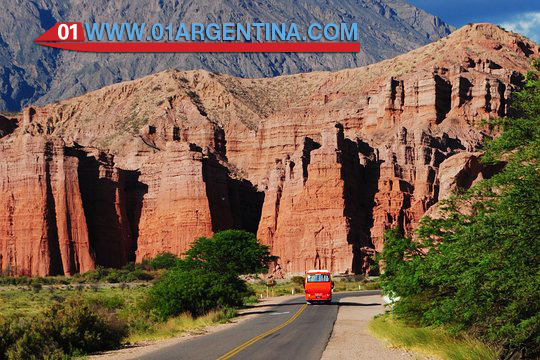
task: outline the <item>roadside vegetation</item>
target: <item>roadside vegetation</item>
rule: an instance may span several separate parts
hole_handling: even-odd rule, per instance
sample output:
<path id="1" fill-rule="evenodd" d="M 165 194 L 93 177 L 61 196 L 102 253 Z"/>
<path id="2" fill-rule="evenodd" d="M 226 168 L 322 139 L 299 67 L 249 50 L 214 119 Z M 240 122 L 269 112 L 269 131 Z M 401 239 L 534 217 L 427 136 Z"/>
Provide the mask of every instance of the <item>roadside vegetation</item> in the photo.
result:
<path id="1" fill-rule="evenodd" d="M 161 339 L 176 336 L 186 332 L 197 332 L 212 324 L 223 323 L 235 316 L 239 307 L 255 303 L 262 297 L 286 295 L 303 293 L 304 277 L 298 276 L 285 280 L 281 280 L 269 287 L 268 283 L 253 275 L 267 272 L 268 263 L 273 259 L 267 246 L 259 244 L 254 234 L 235 229 L 217 233 L 211 238 L 202 237 L 195 241 L 182 259 L 170 253 L 160 253 L 152 260 L 137 264 L 131 263 L 120 269 L 98 268 L 89 272 L 68 277 L 61 276 L 41 277 L 9 276 L 9 272 L 0 277 L 0 359 L 62 359 L 117 348 L 125 344 Z M 378 282 L 358 276 L 350 276 L 336 279 L 335 291 L 341 291 L 378 288 Z"/>
<path id="2" fill-rule="evenodd" d="M 262 273 L 267 272 L 268 263 L 274 258 L 270 255 L 268 246 L 259 244 L 254 234 L 239 230 L 228 230 L 217 233 L 211 238 L 201 237 L 194 242 L 183 260 L 178 259 L 173 267 L 150 289 L 148 302 L 153 312 L 159 319 L 163 320 L 186 311 L 195 316 L 202 315 L 213 309 L 220 308 L 224 309 L 237 307 L 243 305 L 245 297 L 253 295 L 244 281 L 240 279 L 240 275 Z"/>
<path id="3" fill-rule="evenodd" d="M 197 331 L 209 325 L 225 322 L 236 315 L 236 308 L 253 299 L 256 295 L 239 276 L 243 274 L 264 272 L 271 258 L 268 247 L 259 244 L 253 234 L 242 231 L 230 230 L 215 234 L 212 238 L 198 238 L 182 260 L 170 253 L 160 254 L 150 261 L 139 264 L 129 264 L 121 269 L 98 268 L 92 271 L 71 277 L 24 277 L 2 276 L 0 280 L 0 359 L 62 359 L 117 348 L 123 344 L 164 338 L 178 335 L 187 331 Z"/>
<path id="4" fill-rule="evenodd" d="M 455 337 L 467 336 L 478 339 L 497 350 L 497 357 L 501 359 L 536 358 L 540 356 L 540 203 L 540 61 L 537 60 L 528 76 L 526 86 L 513 96 L 511 117 L 490 122 L 489 126 L 498 128 L 502 134 L 485 145 L 483 161 L 487 163 L 504 162 L 505 166 L 501 172 L 478 183 L 466 192 L 457 194 L 443 203 L 441 218 L 424 218 L 414 239 L 404 236 L 400 228 L 386 232 L 385 248 L 381 258 L 386 272 L 381 276 L 383 291 L 401 299 L 395 304 L 395 315 L 400 323 L 386 323 L 386 327 L 407 326 L 408 330 L 401 333 L 415 334 L 428 327 L 434 332 L 443 331 Z M 382 326 L 384 320 L 378 319 L 374 326 Z M 407 339 L 397 341 L 406 344 Z"/>
<path id="5" fill-rule="evenodd" d="M 431 355 L 435 355 L 443 359 L 462 360 L 491 360 L 496 358 L 496 351 L 480 341 L 466 335 L 456 336 L 451 335 L 446 331 L 439 327 L 411 327 L 400 321 L 381 316 L 373 320 L 370 324 L 370 330 L 378 337 L 389 341 L 391 346 L 410 349 L 416 352 Z"/>

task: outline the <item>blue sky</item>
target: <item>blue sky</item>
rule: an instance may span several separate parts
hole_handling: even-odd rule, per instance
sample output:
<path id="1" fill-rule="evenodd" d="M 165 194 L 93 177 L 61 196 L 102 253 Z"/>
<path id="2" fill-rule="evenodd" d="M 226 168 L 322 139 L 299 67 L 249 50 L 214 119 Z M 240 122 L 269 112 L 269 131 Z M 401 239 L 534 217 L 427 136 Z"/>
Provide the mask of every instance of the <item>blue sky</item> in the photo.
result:
<path id="1" fill-rule="evenodd" d="M 540 0 L 406 0 L 409 2 L 439 17 L 446 22 L 458 28 L 468 23 L 487 22 L 500 25 L 506 29 L 520 33 L 540 43 Z"/>

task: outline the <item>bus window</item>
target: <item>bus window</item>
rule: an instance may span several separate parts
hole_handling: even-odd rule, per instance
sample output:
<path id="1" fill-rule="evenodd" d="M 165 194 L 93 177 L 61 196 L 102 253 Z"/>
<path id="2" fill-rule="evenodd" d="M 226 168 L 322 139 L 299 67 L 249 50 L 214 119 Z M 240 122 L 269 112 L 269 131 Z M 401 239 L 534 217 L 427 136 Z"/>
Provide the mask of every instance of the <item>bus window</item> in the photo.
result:
<path id="1" fill-rule="evenodd" d="M 324 274 L 315 274 L 311 275 L 308 275 L 307 281 L 308 283 L 315 282 L 329 282 L 329 276 Z"/>

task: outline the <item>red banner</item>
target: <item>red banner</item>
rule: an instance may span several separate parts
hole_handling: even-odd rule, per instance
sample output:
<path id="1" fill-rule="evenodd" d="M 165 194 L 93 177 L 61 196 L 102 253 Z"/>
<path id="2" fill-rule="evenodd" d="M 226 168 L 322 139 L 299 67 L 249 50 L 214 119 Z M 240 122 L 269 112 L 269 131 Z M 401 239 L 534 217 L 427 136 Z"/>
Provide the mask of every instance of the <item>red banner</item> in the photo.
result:
<path id="1" fill-rule="evenodd" d="M 328 53 L 351 52 L 360 52 L 360 43 L 354 42 L 206 42 L 99 42 L 86 42 L 82 23 L 67 22 L 65 23 L 58 23 L 35 40 L 37 44 L 54 48 L 86 52 L 117 53 L 199 53 L 218 52 L 222 53 L 247 52 L 299 53 L 306 52 L 324 52 Z"/>
<path id="2" fill-rule="evenodd" d="M 348 43 L 344 42 L 336 43 L 326 42 L 322 43 L 318 42 L 298 42 L 286 43 L 282 42 L 250 43 L 237 42 L 225 43 L 179 42 L 99 42 L 71 43 L 58 42 L 52 43 L 36 42 L 41 45 L 62 49 L 87 52 L 112 52 L 119 53 L 134 52 L 146 53 L 144 52 L 159 53 L 185 53 L 198 52 L 202 53 L 215 52 L 277 52 L 281 53 L 298 52 L 324 52 L 328 53 L 351 52 L 360 52 L 360 43 Z"/>
<path id="3" fill-rule="evenodd" d="M 47 41 L 85 41 L 84 31 L 81 23 L 71 22 L 66 22 L 64 23 L 57 23 L 50 29 L 36 39 L 35 40 L 36 42 Z"/>

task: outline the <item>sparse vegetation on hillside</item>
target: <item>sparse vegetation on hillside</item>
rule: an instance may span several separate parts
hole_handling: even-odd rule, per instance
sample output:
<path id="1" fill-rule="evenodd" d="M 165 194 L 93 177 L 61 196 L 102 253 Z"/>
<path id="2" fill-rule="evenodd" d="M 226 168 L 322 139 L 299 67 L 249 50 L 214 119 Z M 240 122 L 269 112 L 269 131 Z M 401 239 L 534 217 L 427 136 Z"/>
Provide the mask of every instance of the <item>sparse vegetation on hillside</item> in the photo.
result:
<path id="1" fill-rule="evenodd" d="M 417 232 L 418 238 L 414 240 L 403 236 L 397 228 L 387 232 L 383 257 L 386 272 L 382 277 L 384 290 L 402 298 L 395 306 L 395 312 L 399 318 L 413 324 L 443 326 L 455 334 L 470 333 L 499 348 L 501 359 L 540 357 L 540 213 L 540 61 L 536 61 L 524 88 L 514 95 L 512 117 L 490 122 L 502 131 L 501 135 L 486 145 L 484 161 L 489 162 L 503 161 L 507 163 L 503 171 L 487 180 L 482 181 L 466 192 L 455 196 L 444 203 L 442 219 L 425 218 Z"/>

